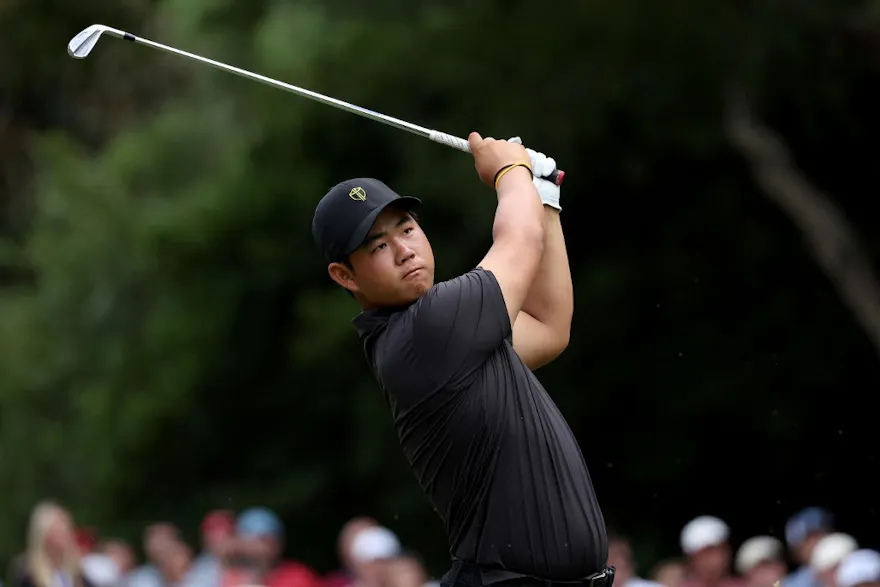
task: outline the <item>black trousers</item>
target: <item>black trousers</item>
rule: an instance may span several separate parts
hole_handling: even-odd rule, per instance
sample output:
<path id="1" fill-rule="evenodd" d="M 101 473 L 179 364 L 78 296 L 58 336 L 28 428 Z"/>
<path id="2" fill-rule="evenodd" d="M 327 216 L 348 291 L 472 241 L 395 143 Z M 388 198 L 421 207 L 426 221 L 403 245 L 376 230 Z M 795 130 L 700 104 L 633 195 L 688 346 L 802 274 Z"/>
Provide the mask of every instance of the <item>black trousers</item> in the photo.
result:
<path id="1" fill-rule="evenodd" d="M 614 567 L 607 567 L 597 574 L 578 581 L 568 581 L 560 582 L 527 578 L 520 578 L 508 580 L 493 584 L 492 587 L 612 587 L 614 574 Z M 460 561 L 454 561 L 452 567 L 442 578 L 440 582 L 441 587 L 485 587 L 482 581 L 479 567 Z"/>

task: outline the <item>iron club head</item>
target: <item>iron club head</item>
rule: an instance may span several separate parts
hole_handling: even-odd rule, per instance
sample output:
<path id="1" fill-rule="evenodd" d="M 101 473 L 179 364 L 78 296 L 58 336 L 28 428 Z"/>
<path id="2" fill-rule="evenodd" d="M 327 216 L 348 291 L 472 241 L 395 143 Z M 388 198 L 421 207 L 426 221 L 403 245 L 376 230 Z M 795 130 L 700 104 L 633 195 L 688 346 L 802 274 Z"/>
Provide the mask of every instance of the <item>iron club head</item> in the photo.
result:
<path id="1" fill-rule="evenodd" d="M 68 44 L 67 51 L 70 56 L 79 59 L 83 59 L 87 57 L 97 43 L 102 34 L 106 33 L 118 37 L 123 37 L 124 32 L 112 28 L 104 25 L 94 24 L 83 30 L 71 39 Z"/>

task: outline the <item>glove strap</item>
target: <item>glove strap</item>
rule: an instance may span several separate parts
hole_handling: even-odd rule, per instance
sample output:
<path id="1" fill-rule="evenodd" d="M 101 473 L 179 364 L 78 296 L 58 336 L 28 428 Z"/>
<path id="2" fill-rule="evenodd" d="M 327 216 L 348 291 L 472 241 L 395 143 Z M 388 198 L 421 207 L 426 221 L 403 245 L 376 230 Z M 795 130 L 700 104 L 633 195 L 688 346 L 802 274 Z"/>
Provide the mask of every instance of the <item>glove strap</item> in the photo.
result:
<path id="1" fill-rule="evenodd" d="M 531 169 L 527 164 L 523 163 L 514 163 L 501 168 L 496 174 L 494 180 L 494 185 L 496 190 L 501 179 L 504 175 L 513 169 L 517 167 L 525 167 L 529 172 L 531 177 L 534 178 L 534 175 Z"/>

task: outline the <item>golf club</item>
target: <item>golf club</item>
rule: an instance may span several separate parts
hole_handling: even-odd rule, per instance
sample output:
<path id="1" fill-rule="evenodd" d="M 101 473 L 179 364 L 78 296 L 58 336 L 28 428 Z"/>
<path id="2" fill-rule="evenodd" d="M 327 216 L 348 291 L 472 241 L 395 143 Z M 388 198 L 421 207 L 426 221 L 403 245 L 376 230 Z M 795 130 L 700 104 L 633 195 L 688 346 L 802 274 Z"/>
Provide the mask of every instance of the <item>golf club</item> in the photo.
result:
<path id="1" fill-rule="evenodd" d="M 122 39 L 194 60 L 237 75 L 320 102 L 327 105 L 343 110 L 401 129 L 467 153 L 471 153 L 467 140 L 417 125 L 364 108 L 302 88 L 220 62 L 155 42 L 109 26 L 96 24 L 88 27 L 72 38 L 68 44 L 67 52 L 70 56 L 79 59 L 86 59 L 103 34 L 116 38 Z M 558 170 L 546 179 L 561 186 L 565 172 Z"/>

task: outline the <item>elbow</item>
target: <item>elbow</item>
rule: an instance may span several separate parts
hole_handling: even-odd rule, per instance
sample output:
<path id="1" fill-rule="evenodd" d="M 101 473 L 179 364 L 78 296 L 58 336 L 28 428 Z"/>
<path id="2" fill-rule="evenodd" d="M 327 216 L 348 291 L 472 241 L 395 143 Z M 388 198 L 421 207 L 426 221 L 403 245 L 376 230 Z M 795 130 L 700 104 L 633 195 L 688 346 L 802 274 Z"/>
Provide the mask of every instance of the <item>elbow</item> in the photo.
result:
<path id="1" fill-rule="evenodd" d="M 526 225 L 519 228 L 516 232 L 516 238 L 521 242 L 520 246 L 525 250 L 536 252 L 538 260 L 543 257 L 545 245 L 546 228 L 542 222 L 535 223 Z"/>
<path id="2" fill-rule="evenodd" d="M 545 227 L 540 223 L 521 225 L 517 226 L 506 224 L 496 224 L 493 230 L 493 240 L 497 243 L 503 243 L 512 250 L 516 250 L 516 256 L 521 263 L 534 265 L 534 270 L 537 271 L 537 266 L 544 254 L 545 242 Z"/>
<path id="3" fill-rule="evenodd" d="M 553 347 L 553 357 L 554 359 L 561 355 L 568 347 L 570 342 L 570 326 L 559 329 L 556 334 Z"/>
<path id="4" fill-rule="evenodd" d="M 558 345 L 559 350 L 558 354 L 562 354 L 568 347 L 570 343 L 571 333 L 570 323 L 567 327 L 562 330 L 559 336 Z"/>
<path id="5" fill-rule="evenodd" d="M 522 237 L 524 241 L 524 247 L 537 253 L 537 258 L 539 259 L 543 258 L 545 246 L 545 227 L 540 223 L 539 225 L 529 230 L 524 231 Z"/>

